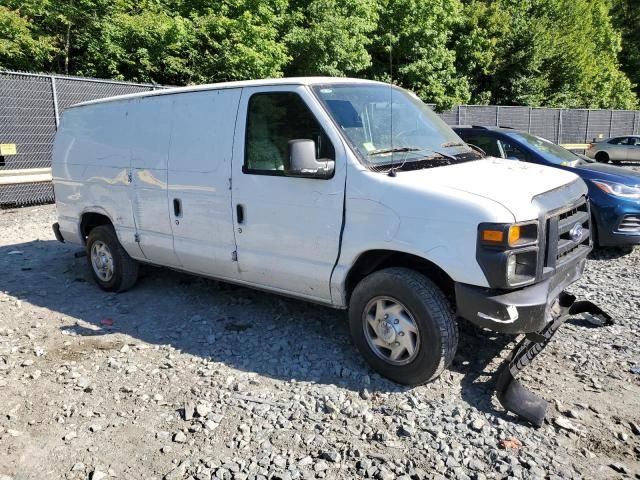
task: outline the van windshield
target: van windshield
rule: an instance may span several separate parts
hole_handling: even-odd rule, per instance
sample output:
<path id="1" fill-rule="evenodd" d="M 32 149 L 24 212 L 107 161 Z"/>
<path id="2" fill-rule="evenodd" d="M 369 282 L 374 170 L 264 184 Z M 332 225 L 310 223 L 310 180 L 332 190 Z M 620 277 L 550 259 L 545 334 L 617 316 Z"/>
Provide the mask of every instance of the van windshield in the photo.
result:
<path id="1" fill-rule="evenodd" d="M 363 164 L 372 169 L 398 167 L 411 163 L 429 161 L 431 166 L 448 165 L 453 163 L 478 159 L 482 157 L 464 143 L 445 122 L 440 119 L 430 108 L 414 95 L 397 87 L 382 85 L 334 84 L 314 86 L 314 91 L 354 148 Z"/>

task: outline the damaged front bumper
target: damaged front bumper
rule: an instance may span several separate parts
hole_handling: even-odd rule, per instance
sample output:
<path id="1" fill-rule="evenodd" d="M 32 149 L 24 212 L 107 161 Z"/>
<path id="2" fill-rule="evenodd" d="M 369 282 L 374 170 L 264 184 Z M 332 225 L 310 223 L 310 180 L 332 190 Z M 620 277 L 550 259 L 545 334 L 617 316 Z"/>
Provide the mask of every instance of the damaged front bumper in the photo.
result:
<path id="1" fill-rule="evenodd" d="M 548 402 L 525 388 L 515 377 L 540 354 L 563 323 L 572 316 L 581 313 L 589 313 L 599 318 L 605 326 L 613 323 L 611 317 L 594 304 L 588 301 L 576 301 L 576 297 L 565 292 L 561 292 L 554 309 L 554 314 L 551 320 L 541 332 L 527 334 L 514 348 L 499 372 L 497 377 L 496 394 L 502 406 L 508 411 L 514 413 L 538 427 L 542 425 L 545 417 Z"/>
<path id="2" fill-rule="evenodd" d="M 516 334 L 542 331 L 550 320 L 549 307 L 566 287 L 581 277 L 586 263 L 586 258 L 582 258 L 577 261 L 558 270 L 549 278 L 536 284 L 516 290 L 500 290 L 475 286 L 461 283 L 455 283 L 455 291 L 458 316 L 464 318 L 481 327 L 490 329 L 498 332 Z"/>
<path id="3" fill-rule="evenodd" d="M 516 377 L 546 346 L 563 323 L 572 316 L 581 313 L 588 313 L 599 318 L 604 326 L 612 323 L 611 317 L 589 301 L 577 301 L 574 296 L 564 292 L 565 288 L 582 276 L 587 258 L 583 257 L 572 263 L 556 270 L 555 274 L 542 282 L 516 290 L 505 291 L 479 287 L 458 283 L 455 287 L 458 315 L 482 327 L 507 334 L 525 334 L 524 338 L 516 345 L 497 375 L 496 395 L 499 401 L 506 410 L 516 414 L 536 426 L 541 426 L 544 420 L 548 403 L 522 386 Z"/>

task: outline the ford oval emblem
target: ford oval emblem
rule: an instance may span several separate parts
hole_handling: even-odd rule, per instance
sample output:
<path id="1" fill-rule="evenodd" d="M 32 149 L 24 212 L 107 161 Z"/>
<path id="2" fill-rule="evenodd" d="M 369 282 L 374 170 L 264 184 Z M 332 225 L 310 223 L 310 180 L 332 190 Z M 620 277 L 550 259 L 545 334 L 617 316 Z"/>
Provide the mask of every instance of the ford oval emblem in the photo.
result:
<path id="1" fill-rule="evenodd" d="M 583 226 L 579 223 L 576 223 L 571 229 L 569 232 L 571 238 L 574 242 L 578 242 L 582 238 L 584 230 Z"/>

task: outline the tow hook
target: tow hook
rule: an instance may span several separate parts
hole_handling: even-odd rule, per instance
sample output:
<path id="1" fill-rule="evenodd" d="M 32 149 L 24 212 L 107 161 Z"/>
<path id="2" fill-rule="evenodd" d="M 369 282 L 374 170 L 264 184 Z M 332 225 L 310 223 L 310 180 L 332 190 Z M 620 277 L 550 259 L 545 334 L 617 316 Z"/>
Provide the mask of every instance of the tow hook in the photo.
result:
<path id="1" fill-rule="evenodd" d="M 602 325 L 613 325 L 612 317 L 590 301 L 577 301 L 574 295 L 563 292 L 558 297 L 559 312 L 553 319 L 541 332 L 528 334 L 516 345 L 498 372 L 496 390 L 498 400 L 505 409 L 521 417 L 538 428 L 543 424 L 546 413 L 548 402 L 527 389 L 515 377 L 540 354 L 563 323 L 572 316 L 581 313 L 588 313 L 602 320 Z"/>

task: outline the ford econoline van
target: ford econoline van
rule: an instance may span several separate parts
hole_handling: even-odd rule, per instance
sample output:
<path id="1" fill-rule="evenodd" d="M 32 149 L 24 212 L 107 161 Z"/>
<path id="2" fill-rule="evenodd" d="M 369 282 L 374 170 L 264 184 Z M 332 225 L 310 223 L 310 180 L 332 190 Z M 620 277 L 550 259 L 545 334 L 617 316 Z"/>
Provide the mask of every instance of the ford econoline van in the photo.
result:
<path id="1" fill-rule="evenodd" d="M 586 185 L 573 174 L 541 166 L 487 157 L 464 143 L 438 116 L 412 93 L 384 83 L 354 79 L 316 77 L 236 82 L 165 90 L 92 101 L 66 109 L 55 141 L 53 171 L 58 219 L 54 229 L 59 240 L 86 246 L 89 270 L 102 290 L 121 292 L 135 285 L 139 263 L 153 264 L 349 310 L 350 327 L 355 345 L 376 371 L 397 382 L 415 385 L 433 380 L 451 363 L 457 347 L 457 317 L 502 333 L 541 333 L 553 320 L 552 310 L 564 288 L 581 276 L 591 246 Z"/>

